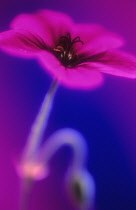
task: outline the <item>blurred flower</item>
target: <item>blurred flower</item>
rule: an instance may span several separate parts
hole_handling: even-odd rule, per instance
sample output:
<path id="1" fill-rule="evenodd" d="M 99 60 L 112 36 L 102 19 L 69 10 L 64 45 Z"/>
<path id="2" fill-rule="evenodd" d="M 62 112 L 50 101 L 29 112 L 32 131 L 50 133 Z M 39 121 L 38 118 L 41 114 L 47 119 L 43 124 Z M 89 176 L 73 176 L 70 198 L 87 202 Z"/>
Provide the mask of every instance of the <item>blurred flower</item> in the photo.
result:
<path id="1" fill-rule="evenodd" d="M 33 14 L 23 14 L 16 17 L 11 24 L 11 30 L 1 33 L 0 34 L 0 47 L 8 52 L 19 56 L 32 57 L 37 57 L 42 64 L 44 68 L 48 70 L 51 75 L 60 82 L 65 85 L 72 88 L 89 89 L 97 86 L 101 84 L 103 80 L 103 76 L 100 72 L 131 78 L 136 78 L 136 58 L 130 54 L 115 50 L 117 48 L 123 45 L 123 40 L 116 34 L 109 32 L 99 25 L 91 24 L 76 24 L 66 15 L 62 13 L 47 10 L 43 10 Z"/>

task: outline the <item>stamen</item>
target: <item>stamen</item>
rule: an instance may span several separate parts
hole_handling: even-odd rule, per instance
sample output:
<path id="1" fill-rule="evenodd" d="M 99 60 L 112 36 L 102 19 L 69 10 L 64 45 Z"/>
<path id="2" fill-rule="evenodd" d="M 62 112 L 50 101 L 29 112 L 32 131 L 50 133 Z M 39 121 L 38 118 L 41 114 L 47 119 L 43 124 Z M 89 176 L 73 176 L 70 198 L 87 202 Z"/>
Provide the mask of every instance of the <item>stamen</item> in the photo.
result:
<path id="1" fill-rule="evenodd" d="M 70 33 L 67 33 L 67 35 L 71 43 L 71 37 Z"/>
<path id="2" fill-rule="evenodd" d="M 64 36 L 61 36 L 59 42 L 58 46 L 59 45 L 62 46 L 66 49 L 64 50 L 68 50 L 71 45 L 71 42 L 68 37 Z"/>
<path id="3" fill-rule="evenodd" d="M 53 50 L 57 52 L 61 52 L 61 50 L 57 49 L 54 48 Z"/>
<path id="4" fill-rule="evenodd" d="M 83 46 L 84 42 L 82 40 L 81 41 L 79 36 L 78 36 L 76 37 L 72 40 L 72 41 L 71 45 L 75 44 L 73 43 L 81 42 Z"/>
<path id="5" fill-rule="evenodd" d="M 78 36 L 76 37 L 71 41 L 73 42 L 77 40 L 77 39 L 80 40 L 80 37 Z"/>
<path id="6" fill-rule="evenodd" d="M 69 42 L 70 41 L 66 36 L 62 36 L 61 35 L 60 40 L 63 39 L 67 40 Z"/>
<path id="7" fill-rule="evenodd" d="M 61 62 L 65 67 L 70 67 L 68 68 L 75 66 L 75 65 L 80 62 L 78 62 L 78 58 L 79 58 L 77 53 L 76 52 L 76 51 L 73 46 L 74 44 L 79 42 L 80 43 L 83 45 L 84 44 L 82 40 L 81 41 L 79 36 L 77 36 L 73 39 L 71 39 L 71 37 L 70 33 L 67 33 L 66 36 L 61 36 L 59 39 L 58 44 L 53 50 L 55 54 L 55 55 Z"/>
<path id="8" fill-rule="evenodd" d="M 71 43 L 71 45 L 72 45 L 78 42 L 82 43 L 83 46 L 84 42 L 80 40 L 77 40 Z"/>

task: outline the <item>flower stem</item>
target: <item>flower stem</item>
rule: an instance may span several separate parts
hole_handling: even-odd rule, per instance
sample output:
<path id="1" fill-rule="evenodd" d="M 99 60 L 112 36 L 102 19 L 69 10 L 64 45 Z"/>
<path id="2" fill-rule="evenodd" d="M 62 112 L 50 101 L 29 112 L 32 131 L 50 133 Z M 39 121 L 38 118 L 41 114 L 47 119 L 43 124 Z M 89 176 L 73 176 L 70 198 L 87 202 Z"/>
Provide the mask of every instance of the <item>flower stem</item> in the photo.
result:
<path id="1" fill-rule="evenodd" d="M 21 201 L 20 210 L 28 210 L 29 208 L 29 201 L 31 193 L 31 189 L 33 184 L 33 180 L 25 178 L 25 179 L 22 180 L 21 196 Z"/>
<path id="2" fill-rule="evenodd" d="M 23 161 L 31 160 L 35 159 L 35 157 L 37 150 L 38 149 L 42 139 L 43 134 L 47 126 L 48 120 L 51 110 L 53 103 L 54 96 L 58 85 L 57 81 L 55 79 L 51 85 L 49 89 L 49 90 L 45 96 L 45 97 L 39 112 L 36 118 L 36 119 L 33 124 L 28 138 L 27 144 L 26 144 L 23 156 Z"/>
<path id="3" fill-rule="evenodd" d="M 49 164 L 49 162 L 52 157 L 61 147 L 66 146 L 64 145 L 70 146 L 73 151 L 74 154 L 73 161 L 70 165 L 71 170 L 79 170 L 79 169 L 84 167 L 86 161 L 87 151 L 88 151 L 86 143 L 84 138 L 79 132 L 74 130 L 74 129 L 69 128 L 65 128 L 58 131 L 57 131 L 49 137 L 43 145 L 39 152 L 39 162 L 43 164 L 45 164 L 46 168 Z"/>
<path id="4" fill-rule="evenodd" d="M 51 84 L 51 85 L 47 94 L 46 94 L 40 109 L 32 126 L 24 151 L 20 165 L 22 180 L 22 184 L 21 203 L 20 210 L 28 210 L 29 206 L 29 202 L 30 196 L 32 190 L 32 186 L 35 178 L 33 173 L 35 173 L 31 167 L 31 163 L 35 162 L 40 144 L 42 140 L 43 134 L 47 126 L 48 121 L 51 110 L 52 109 L 53 101 L 58 84 L 56 80 Z M 30 166 L 29 164 L 30 162 Z M 28 163 L 28 167 L 27 165 Z"/>

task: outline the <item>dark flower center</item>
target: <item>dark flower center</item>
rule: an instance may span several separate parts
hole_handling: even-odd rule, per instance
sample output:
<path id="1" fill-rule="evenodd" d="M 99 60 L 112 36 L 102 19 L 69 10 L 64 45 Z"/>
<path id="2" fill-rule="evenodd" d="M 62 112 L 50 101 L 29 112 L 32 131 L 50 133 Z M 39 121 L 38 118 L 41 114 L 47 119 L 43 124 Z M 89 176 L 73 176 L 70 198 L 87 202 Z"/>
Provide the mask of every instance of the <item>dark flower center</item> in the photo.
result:
<path id="1" fill-rule="evenodd" d="M 76 65 L 78 62 L 78 55 L 75 50 L 73 46 L 76 43 L 81 43 L 83 46 L 83 41 L 81 41 L 79 36 L 75 37 L 72 41 L 70 34 L 71 33 L 67 33 L 67 35 L 65 36 L 61 36 L 57 44 L 55 49 L 53 49 L 55 55 L 61 62 L 65 67 L 70 67 L 68 68 L 72 67 L 76 66 Z"/>

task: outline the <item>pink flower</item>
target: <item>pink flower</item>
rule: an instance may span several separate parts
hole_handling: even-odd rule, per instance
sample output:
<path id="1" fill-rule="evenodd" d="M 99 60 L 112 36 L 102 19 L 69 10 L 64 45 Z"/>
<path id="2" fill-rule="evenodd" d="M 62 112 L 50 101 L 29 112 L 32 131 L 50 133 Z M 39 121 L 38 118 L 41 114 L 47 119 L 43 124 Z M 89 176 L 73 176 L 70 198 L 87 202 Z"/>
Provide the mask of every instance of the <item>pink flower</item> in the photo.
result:
<path id="1" fill-rule="evenodd" d="M 74 88 L 86 89 L 93 88 L 101 84 L 103 80 L 103 73 L 104 73 L 131 78 L 136 78 L 136 57 L 126 53 L 116 50 L 116 49 L 123 45 L 123 40 L 117 35 L 106 30 L 101 26 L 93 24 L 76 24 L 66 15 L 62 13 L 47 10 L 43 10 L 33 14 L 22 14 L 15 18 L 11 24 L 11 30 L 1 33 L 0 34 L 0 47 L 4 50 L 15 55 L 29 57 L 27 58 L 37 57 L 45 69 L 56 79 L 61 83 L 69 87 Z"/>

